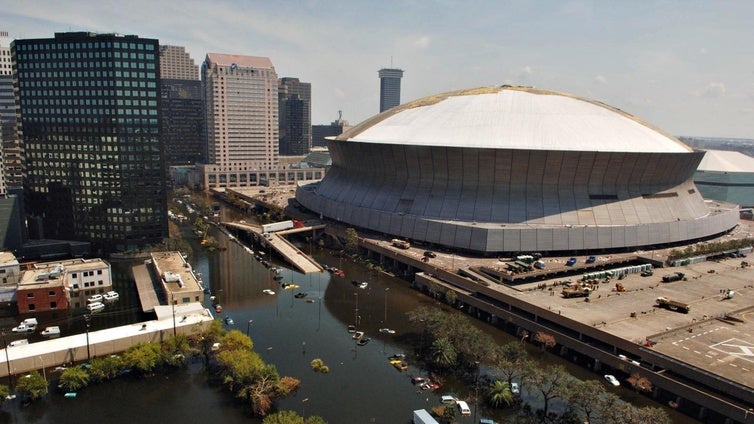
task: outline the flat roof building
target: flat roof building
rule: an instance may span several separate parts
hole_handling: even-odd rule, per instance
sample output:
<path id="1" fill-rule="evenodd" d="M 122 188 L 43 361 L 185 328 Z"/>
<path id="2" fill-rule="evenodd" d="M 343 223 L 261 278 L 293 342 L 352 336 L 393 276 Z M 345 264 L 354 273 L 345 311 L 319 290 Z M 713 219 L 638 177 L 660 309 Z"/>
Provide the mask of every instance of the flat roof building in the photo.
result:
<path id="1" fill-rule="evenodd" d="M 399 69 L 383 68 L 378 71 L 378 75 L 380 79 L 380 112 L 387 110 L 400 104 L 401 83 L 401 79 L 403 75 L 403 70 Z"/>
<path id="2" fill-rule="evenodd" d="M 160 284 L 167 303 L 176 305 L 180 304 L 204 301 L 204 296 L 203 289 L 191 267 L 180 252 L 173 251 L 171 252 L 158 252 L 150 254 L 152 265 L 156 274 L 160 280 Z"/>
<path id="3" fill-rule="evenodd" d="M 160 90 L 158 41 L 131 35 L 102 34 L 72 32 L 56 33 L 54 38 L 15 40 L 10 47 L 15 68 L 14 81 L 19 116 L 18 135 L 25 149 L 25 204 L 27 213 L 42 223 L 32 238 L 89 241 L 97 248 L 108 251 L 145 247 L 161 241 L 167 234 L 166 170 L 164 163 L 164 149 L 160 135 L 159 102 Z"/>
<path id="4" fill-rule="evenodd" d="M 205 104 L 205 114 L 208 150 L 207 162 L 223 168 L 236 167 L 244 167 L 248 169 L 273 169 L 278 164 L 278 78 L 270 58 L 229 54 L 208 53 L 202 67 L 202 76 Z"/>

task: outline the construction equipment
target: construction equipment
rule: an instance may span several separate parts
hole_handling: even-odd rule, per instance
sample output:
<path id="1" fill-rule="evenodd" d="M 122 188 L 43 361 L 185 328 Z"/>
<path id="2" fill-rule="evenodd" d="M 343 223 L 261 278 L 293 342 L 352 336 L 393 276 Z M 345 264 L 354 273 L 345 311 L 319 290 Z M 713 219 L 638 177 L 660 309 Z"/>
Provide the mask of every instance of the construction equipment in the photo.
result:
<path id="1" fill-rule="evenodd" d="M 681 272 L 675 272 L 677 273 L 664 275 L 662 278 L 662 282 L 671 282 L 683 280 L 685 276 L 685 274 Z"/>
<path id="2" fill-rule="evenodd" d="M 587 297 L 591 294 L 592 288 L 588 285 L 577 283 L 572 283 L 571 285 L 565 286 L 562 290 L 561 294 L 564 298 L 583 297 Z"/>

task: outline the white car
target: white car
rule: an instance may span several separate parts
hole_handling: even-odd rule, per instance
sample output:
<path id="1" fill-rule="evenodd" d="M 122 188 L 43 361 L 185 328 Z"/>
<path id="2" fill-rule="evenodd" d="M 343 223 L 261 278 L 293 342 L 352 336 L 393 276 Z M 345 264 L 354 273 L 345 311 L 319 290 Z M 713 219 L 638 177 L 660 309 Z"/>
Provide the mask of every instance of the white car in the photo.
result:
<path id="1" fill-rule="evenodd" d="M 605 375 L 604 376 L 605 380 L 610 384 L 615 387 L 620 386 L 620 382 L 612 375 L 609 374 Z"/>

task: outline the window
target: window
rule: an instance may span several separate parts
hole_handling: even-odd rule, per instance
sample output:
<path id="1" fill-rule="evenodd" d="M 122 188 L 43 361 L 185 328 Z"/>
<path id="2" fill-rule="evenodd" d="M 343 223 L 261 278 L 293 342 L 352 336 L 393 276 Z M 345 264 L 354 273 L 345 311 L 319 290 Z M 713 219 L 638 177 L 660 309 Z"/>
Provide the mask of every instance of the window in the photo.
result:
<path id="1" fill-rule="evenodd" d="M 51 302 L 50 303 L 50 309 L 57 309 L 57 302 L 53 301 Z"/>
<path id="2" fill-rule="evenodd" d="M 27 293 L 27 298 L 34 298 L 34 293 Z"/>
<path id="3" fill-rule="evenodd" d="M 48 294 L 50 295 L 48 296 L 54 297 L 55 295 L 55 291 L 50 290 Z"/>
<path id="4" fill-rule="evenodd" d="M 77 278 L 77 273 L 72 273 L 72 278 Z"/>
<path id="5" fill-rule="evenodd" d="M 102 270 L 97 270 L 97 275 L 102 275 Z"/>
<path id="6" fill-rule="evenodd" d="M 33 311 L 37 308 L 35 308 L 35 304 L 28 304 L 28 307 L 29 311 Z"/>

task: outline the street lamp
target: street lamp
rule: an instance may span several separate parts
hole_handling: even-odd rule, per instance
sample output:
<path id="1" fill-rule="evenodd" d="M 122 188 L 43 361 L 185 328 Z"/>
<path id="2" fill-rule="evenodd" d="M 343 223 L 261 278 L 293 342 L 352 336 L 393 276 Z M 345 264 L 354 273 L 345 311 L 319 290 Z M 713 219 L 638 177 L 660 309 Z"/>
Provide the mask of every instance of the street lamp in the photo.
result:
<path id="1" fill-rule="evenodd" d="M 91 317 L 90 314 L 86 314 L 88 315 L 84 315 L 84 316 L 86 323 L 86 331 L 87 351 L 87 356 L 89 361 L 91 361 L 90 344 L 89 333 L 90 325 L 90 321 Z"/>
<path id="2" fill-rule="evenodd" d="M 175 310 L 175 305 L 174 294 L 171 289 L 171 299 L 172 311 L 173 327 L 174 337 L 178 336 L 177 335 L 176 325 Z"/>
<path id="3" fill-rule="evenodd" d="M 354 322 L 357 327 L 358 325 L 358 293 L 356 292 L 354 292 L 355 298 L 355 320 Z"/>
<path id="4" fill-rule="evenodd" d="M 389 288 L 385 288 L 384 293 L 384 322 L 386 326 L 387 324 L 387 295 L 390 288 L 388 287 Z"/>
<path id="5" fill-rule="evenodd" d="M 474 403 L 475 401 L 474 408 L 474 418 L 473 422 L 476 423 L 477 421 L 477 410 L 479 405 L 478 394 L 478 388 L 480 369 L 480 362 L 475 360 L 475 364 L 477 369 L 475 380 L 475 390 Z"/>
<path id="6" fill-rule="evenodd" d="M 247 330 L 246 334 L 250 339 L 250 327 L 253 322 L 253 321 L 251 318 L 247 323 Z"/>
<path id="7" fill-rule="evenodd" d="M 42 364 L 43 377 L 45 381 L 46 382 L 47 382 L 46 375 L 45 365 L 43 359 L 41 355 L 38 356 L 38 357 L 40 360 L 41 366 Z"/>

